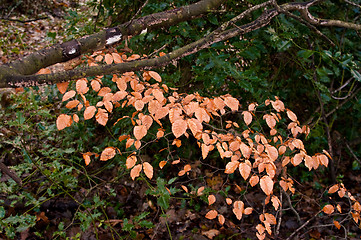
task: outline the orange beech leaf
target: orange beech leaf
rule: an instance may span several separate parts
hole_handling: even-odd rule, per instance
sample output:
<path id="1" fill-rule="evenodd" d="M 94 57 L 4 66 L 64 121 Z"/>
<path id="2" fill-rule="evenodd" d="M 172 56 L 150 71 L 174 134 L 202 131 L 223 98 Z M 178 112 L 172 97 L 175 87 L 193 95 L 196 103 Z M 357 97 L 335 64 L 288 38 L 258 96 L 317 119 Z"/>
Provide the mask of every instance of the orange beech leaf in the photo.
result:
<path id="1" fill-rule="evenodd" d="M 169 110 L 169 108 L 167 107 L 161 107 L 156 113 L 154 117 L 156 119 L 161 119 L 165 117 L 167 114 L 168 116 Z"/>
<path id="2" fill-rule="evenodd" d="M 126 165 L 127 169 L 130 169 L 131 168 L 136 164 L 137 160 L 136 156 L 134 155 L 129 156 L 126 160 Z"/>
<path id="3" fill-rule="evenodd" d="M 146 126 L 142 125 L 138 126 L 135 126 L 133 130 L 134 135 L 137 140 L 139 140 L 143 138 L 147 133 L 147 129 Z"/>
<path id="4" fill-rule="evenodd" d="M 140 140 L 136 140 L 134 143 L 135 148 L 138 150 L 141 146 L 141 141 Z"/>
<path id="5" fill-rule="evenodd" d="M 340 204 L 337 204 L 336 208 L 340 214 L 341 212 L 342 214 L 342 210 Z"/>
<path id="6" fill-rule="evenodd" d="M 357 200 L 353 205 L 353 209 L 356 211 L 360 212 L 361 210 L 361 205 Z"/>
<path id="7" fill-rule="evenodd" d="M 317 159 L 318 159 L 320 163 L 326 167 L 328 166 L 328 157 L 327 159 L 326 155 L 322 154 L 318 154 L 320 155 L 317 155 Z"/>
<path id="8" fill-rule="evenodd" d="M 233 199 L 227 198 L 226 199 L 226 203 L 229 205 L 231 205 L 233 201 L 231 200 Z"/>
<path id="9" fill-rule="evenodd" d="M 147 162 L 144 162 L 143 165 L 143 170 L 146 176 L 150 179 L 152 179 L 153 175 L 153 168 L 151 164 Z"/>
<path id="10" fill-rule="evenodd" d="M 203 128 L 203 127 L 199 120 L 194 118 L 190 118 L 192 119 L 187 119 L 188 128 L 190 129 L 194 137 L 197 133 L 202 132 Z"/>
<path id="11" fill-rule="evenodd" d="M 167 161 L 161 161 L 160 163 L 159 161 L 159 166 L 161 169 L 166 165 Z"/>
<path id="12" fill-rule="evenodd" d="M 172 163 L 170 164 L 175 165 L 181 162 L 180 161 L 179 159 L 177 160 L 172 161 Z"/>
<path id="13" fill-rule="evenodd" d="M 142 170 L 142 164 L 137 164 L 139 165 L 134 166 L 130 172 L 130 175 L 133 180 L 140 175 L 140 171 Z"/>
<path id="14" fill-rule="evenodd" d="M 302 161 L 304 157 L 304 153 L 299 153 L 295 155 L 291 160 L 292 164 L 295 166 L 299 165 Z"/>
<path id="15" fill-rule="evenodd" d="M 227 97 L 224 99 L 224 103 L 233 111 L 238 111 L 239 103 L 239 101 L 235 98 L 231 97 Z"/>
<path id="16" fill-rule="evenodd" d="M 182 176 L 186 174 L 186 173 L 184 169 L 178 172 L 178 176 Z"/>
<path id="17" fill-rule="evenodd" d="M 113 104 L 109 101 L 105 101 L 104 104 L 104 106 L 109 113 L 111 113 L 113 109 Z"/>
<path id="18" fill-rule="evenodd" d="M 252 151 L 252 150 L 249 146 L 242 142 L 240 145 L 240 149 L 242 153 L 243 156 L 247 159 L 249 159 L 251 155 Z"/>
<path id="19" fill-rule="evenodd" d="M 197 192 L 197 196 L 199 196 L 203 195 L 203 192 L 205 188 L 203 185 L 202 187 L 198 188 Z"/>
<path id="20" fill-rule="evenodd" d="M 204 108 L 200 107 L 198 107 L 195 111 L 195 117 L 202 123 L 203 121 L 207 123 L 210 121 L 210 118 L 207 112 Z"/>
<path id="21" fill-rule="evenodd" d="M 100 89 L 98 93 L 98 96 L 104 97 L 106 94 L 111 92 L 111 89 L 108 87 L 104 87 Z"/>
<path id="22" fill-rule="evenodd" d="M 177 145 L 175 146 L 180 147 L 182 145 L 181 140 L 177 139 L 174 139 L 172 145 Z"/>
<path id="23" fill-rule="evenodd" d="M 271 214 L 267 213 L 264 214 L 265 218 L 265 222 L 270 223 L 268 224 L 273 224 L 273 225 L 277 223 L 275 216 Z"/>
<path id="24" fill-rule="evenodd" d="M 257 185 L 259 181 L 259 177 L 257 175 L 253 175 L 249 180 L 249 182 L 252 187 L 256 185 L 256 183 Z"/>
<path id="25" fill-rule="evenodd" d="M 56 121 L 56 123 L 58 130 L 61 130 L 67 127 L 70 127 L 72 123 L 72 117 L 68 115 L 64 114 L 60 114 L 62 115 L 59 115 Z"/>
<path id="26" fill-rule="evenodd" d="M 286 151 L 287 150 L 286 146 L 283 145 L 279 147 L 278 151 L 279 155 L 283 155 Z"/>
<path id="27" fill-rule="evenodd" d="M 216 218 L 218 214 L 219 213 L 215 210 L 210 210 L 205 216 L 206 218 L 211 220 Z"/>
<path id="28" fill-rule="evenodd" d="M 90 164 L 91 161 L 90 156 L 91 154 L 92 156 L 92 154 L 88 152 L 89 153 L 83 153 L 83 158 L 85 162 L 85 164 L 86 166 Z"/>
<path id="29" fill-rule="evenodd" d="M 304 150 L 305 148 L 304 149 L 304 145 L 302 141 L 303 140 L 298 139 L 294 139 L 292 142 L 292 145 L 298 149 L 300 149 Z"/>
<path id="30" fill-rule="evenodd" d="M 122 141 L 130 137 L 128 136 L 130 135 L 123 135 L 119 136 L 118 140 L 121 142 Z"/>
<path id="31" fill-rule="evenodd" d="M 251 112 L 255 110 L 258 105 L 257 103 L 251 103 L 250 105 L 249 103 L 248 110 L 249 111 Z"/>
<path id="32" fill-rule="evenodd" d="M 240 163 L 239 168 L 240 173 L 242 177 L 243 177 L 246 181 L 249 176 L 251 172 L 251 166 L 250 162 L 249 164 L 245 162 L 241 162 L 243 163 Z M 249 162 L 248 159 L 247 161 Z"/>
<path id="33" fill-rule="evenodd" d="M 333 193 L 334 193 L 339 190 L 339 186 L 340 185 L 336 184 L 331 187 L 330 188 L 328 191 L 328 193 L 332 194 Z"/>
<path id="34" fill-rule="evenodd" d="M 238 208 L 233 208 L 232 210 L 238 220 L 241 220 L 243 214 L 243 210 L 242 210 Z"/>
<path id="35" fill-rule="evenodd" d="M 209 195 L 208 198 L 208 204 L 211 205 L 216 201 L 216 199 L 214 195 Z"/>
<path id="36" fill-rule="evenodd" d="M 263 119 L 265 119 L 267 124 L 269 128 L 273 129 L 276 125 L 276 121 L 274 117 L 274 116 L 267 114 L 265 115 L 264 115 Z"/>
<path id="37" fill-rule="evenodd" d="M 340 229 L 341 227 L 340 223 L 338 221 L 334 220 L 333 221 L 333 222 L 337 229 Z"/>
<path id="38" fill-rule="evenodd" d="M 73 121 L 77 123 L 79 122 L 79 116 L 77 114 L 73 114 Z"/>
<path id="39" fill-rule="evenodd" d="M 186 121 L 182 119 L 179 119 L 175 121 L 172 125 L 172 131 L 175 137 L 178 138 L 181 136 L 186 132 L 187 128 L 187 123 Z"/>
<path id="40" fill-rule="evenodd" d="M 277 112 L 284 111 L 285 109 L 283 102 L 278 99 L 275 101 L 271 101 L 271 103 L 273 107 Z"/>
<path id="41" fill-rule="evenodd" d="M 134 104 L 134 106 L 137 111 L 141 111 L 143 108 L 145 104 L 144 103 L 142 100 L 137 100 Z"/>
<path id="42" fill-rule="evenodd" d="M 260 180 L 260 186 L 263 191 L 266 195 L 270 195 L 272 193 L 273 189 L 273 184 L 274 184 L 272 179 L 268 176 L 263 176 Z"/>
<path id="43" fill-rule="evenodd" d="M 117 102 L 125 98 L 128 94 L 126 91 L 122 90 L 119 91 L 118 91 L 112 96 L 112 100 L 113 102 Z"/>
<path id="44" fill-rule="evenodd" d="M 62 83 L 58 83 L 56 84 L 58 89 L 61 94 L 64 94 L 66 91 L 69 84 L 69 82 L 64 82 Z"/>
<path id="45" fill-rule="evenodd" d="M 211 145 L 202 144 L 201 146 L 202 156 L 204 160 L 207 156 L 208 154 L 208 153 L 214 149 L 214 147 L 215 146 Z"/>
<path id="46" fill-rule="evenodd" d="M 223 215 L 219 214 L 218 216 L 218 220 L 221 225 L 223 225 L 225 222 L 225 217 Z"/>
<path id="47" fill-rule="evenodd" d="M 141 118 L 142 125 L 146 126 L 147 130 L 150 128 L 153 123 L 153 118 L 151 116 L 147 115 L 143 115 Z"/>
<path id="48" fill-rule="evenodd" d="M 297 117 L 291 110 L 287 109 L 287 115 L 290 120 L 294 122 L 297 122 Z"/>
<path id="49" fill-rule="evenodd" d="M 345 196 L 346 190 L 345 188 L 340 188 L 338 192 L 339 197 L 342 198 Z"/>
<path id="50" fill-rule="evenodd" d="M 332 205 L 328 204 L 329 205 L 325 205 L 322 210 L 324 212 L 329 215 L 333 213 L 334 211 L 334 207 Z"/>
<path id="51" fill-rule="evenodd" d="M 271 200 L 274 208 L 276 209 L 274 210 L 278 210 L 278 209 L 281 204 L 281 203 L 277 196 L 272 196 Z"/>
<path id="52" fill-rule="evenodd" d="M 164 135 L 164 130 L 163 129 L 159 129 L 157 133 L 157 137 L 158 139 L 163 137 Z"/>
<path id="53" fill-rule="evenodd" d="M 101 108 L 99 108 L 97 113 L 95 117 L 96 117 L 96 121 L 100 124 L 104 126 L 105 126 L 108 120 L 108 114 L 106 110 Z"/>
<path id="54" fill-rule="evenodd" d="M 66 92 L 63 96 L 62 100 L 63 102 L 68 100 L 76 95 L 76 92 L 73 90 L 69 90 L 71 91 Z"/>
<path id="55" fill-rule="evenodd" d="M 113 158 L 116 154 L 116 149 L 113 147 L 109 147 L 105 148 L 101 154 L 100 159 L 100 161 L 106 161 Z"/>
<path id="56" fill-rule="evenodd" d="M 182 189 L 186 192 L 188 193 L 188 188 L 186 186 L 182 185 L 181 184 Z"/>
<path id="57" fill-rule="evenodd" d="M 310 171 L 313 169 L 311 168 L 317 169 L 318 165 L 318 163 L 317 158 L 313 158 L 307 155 L 304 158 L 305 165 L 309 170 Z"/>
<path id="58" fill-rule="evenodd" d="M 248 208 L 244 209 L 243 213 L 247 215 L 249 215 L 253 212 L 253 208 L 249 207 L 246 207 Z"/>
<path id="59" fill-rule="evenodd" d="M 101 86 L 102 85 L 98 82 L 100 81 L 94 80 L 92 80 L 90 84 L 93 90 L 97 92 L 100 90 Z"/>
<path id="60" fill-rule="evenodd" d="M 158 82 L 159 82 L 163 81 L 161 79 L 161 77 L 157 72 L 153 71 L 148 71 L 148 74 L 154 79 Z"/>
<path id="61" fill-rule="evenodd" d="M 80 102 L 78 101 L 80 100 L 72 100 L 68 102 L 65 107 L 69 109 L 75 108 Z"/>
<path id="62" fill-rule="evenodd" d="M 107 64 L 112 64 L 113 62 L 113 56 L 112 55 L 107 53 L 104 58 L 104 60 L 106 63 Z"/>
<path id="63" fill-rule="evenodd" d="M 244 121 L 246 124 L 247 125 L 249 125 L 252 121 L 252 115 L 251 113 L 247 111 L 244 111 L 242 112 Z"/>
<path id="64" fill-rule="evenodd" d="M 232 162 L 232 161 L 228 163 L 227 163 L 225 171 L 225 173 L 230 174 L 232 174 L 238 167 L 240 163 L 237 161 Z"/>
<path id="65" fill-rule="evenodd" d="M 87 80 L 85 79 L 80 79 L 76 81 L 76 89 L 77 93 L 82 94 L 84 94 L 88 92 L 89 88 L 87 86 Z"/>
<path id="66" fill-rule="evenodd" d="M 126 143 L 126 148 L 128 148 L 132 146 L 134 144 L 135 140 L 131 138 L 128 138 L 127 142 Z"/>
<path id="67" fill-rule="evenodd" d="M 162 91 L 159 89 L 153 89 L 152 93 L 155 98 L 161 103 L 162 103 L 165 98 Z"/>
<path id="68" fill-rule="evenodd" d="M 95 61 L 99 62 L 102 61 L 103 57 L 102 55 L 99 55 L 95 57 Z"/>
<path id="69" fill-rule="evenodd" d="M 265 150 L 268 155 L 270 158 L 271 159 L 274 161 L 278 158 L 278 153 L 277 149 L 273 146 L 267 144 L 265 147 L 267 149 Z"/>
<path id="70" fill-rule="evenodd" d="M 84 112 L 84 119 L 86 120 L 91 119 L 94 115 L 96 111 L 97 110 L 95 106 L 90 106 L 86 108 Z"/>
<path id="71" fill-rule="evenodd" d="M 123 61 L 121 57 L 118 53 L 111 53 L 112 56 L 115 64 L 116 63 L 119 64 L 117 63 L 122 63 Z"/>

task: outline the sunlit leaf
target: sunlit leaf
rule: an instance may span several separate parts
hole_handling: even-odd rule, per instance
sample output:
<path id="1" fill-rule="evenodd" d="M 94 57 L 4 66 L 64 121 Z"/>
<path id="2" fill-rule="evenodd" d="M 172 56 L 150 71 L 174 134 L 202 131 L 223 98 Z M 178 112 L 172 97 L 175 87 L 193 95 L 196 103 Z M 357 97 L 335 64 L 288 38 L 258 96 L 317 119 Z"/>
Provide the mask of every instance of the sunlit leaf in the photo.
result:
<path id="1" fill-rule="evenodd" d="M 84 112 L 84 119 L 86 120 L 91 119 L 94 115 L 96 111 L 97 110 L 95 106 L 90 106 L 86 108 Z"/>
<path id="2" fill-rule="evenodd" d="M 187 123 L 186 121 L 182 119 L 179 119 L 175 121 L 172 125 L 172 131 L 175 137 L 178 138 L 181 136 L 186 132 L 187 128 Z"/>
<path id="3" fill-rule="evenodd" d="M 73 121 L 71 116 L 64 114 L 60 114 L 62 115 L 59 115 L 56 121 L 56 125 L 59 131 L 60 130 L 61 130 L 67 127 L 70 127 L 72 123 L 72 121 Z"/>
<path id="4" fill-rule="evenodd" d="M 143 165 L 143 169 L 146 176 L 150 179 L 152 179 L 153 175 L 153 168 L 151 164 L 147 162 L 144 162 Z"/>
<path id="5" fill-rule="evenodd" d="M 134 135 L 137 140 L 139 140 L 143 138 L 147 133 L 147 129 L 146 126 L 142 125 L 138 126 L 135 126 L 133 130 Z"/>
<path id="6" fill-rule="evenodd" d="M 105 126 L 108 120 L 108 114 L 106 110 L 101 108 L 99 108 L 97 113 L 95 117 L 96 117 L 96 121 L 100 124 L 104 126 Z"/>
<path id="7" fill-rule="evenodd" d="M 332 214 L 334 211 L 334 207 L 332 205 L 328 204 L 329 205 L 325 205 L 322 210 L 324 212 L 327 214 Z"/>
<path id="8" fill-rule="evenodd" d="M 223 215 L 219 214 L 218 216 L 218 220 L 221 225 L 223 225 L 225 222 L 225 217 Z"/>
<path id="9" fill-rule="evenodd" d="M 243 113 L 243 117 L 244 121 L 248 126 L 252 121 L 252 115 L 251 113 L 247 111 L 243 111 L 242 115 Z"/>
<path id="10" fill-rule="evenodd" d="M 260 180 L 260 186 L 263 191 L 266 195 L 270 195 L 272 193 L 273 189 L 273 184 L 274 184 L 272 179 L 268 176 L 263 176 Z"/>
<path id="11" fill-rule="evenodd" d="M 210 210 L 205 216 L 206 218 L 211 220 L 216 218 L 218 214 L 219 213 L 215 210 Z"/>
<path id="12" fill-rule="evenodd" d="M 85 79 L 79 79 L 81 80 L 77 80 L 76 83 L 76 89 L 77 93 L 82 94 L 84 94 L 88 92 L 89 88 L 87 86 L 87 80 Z"/>
<path id="13" fill-rule="evenodd" d="M 130 175 L 133 180 L 140 175 L 140 171 L 142 170 L 142 164 L 137 164 L 139 165 L 134 166 L 132 170 L 130 171 Z"/>
<path id="14" fill-rule="evenodd" d="M 208 204 L 211 205 L 216 201 L 216 199 L 214 195 L 209 195 L 208 198 Z"/>
<path id="15" fill-rule="evenodd" d="M 162 81 L 161 77 L 157 72 L 153 71 L 149 71 L 148 74 L 154 79 L 158 82 L 161 82 Z"/>
<path id="16" fill-rule="evenodd" d="M 116 149 L 113 147 L 109 147 L 105 148 L 101 154 L 100 159 L 100 161 L 106 161 L 112 158 L 116 155 Z"/>
<path id="17" fill-rule="evenodd" d="M 63 96 L 62 100 L 63 102 L 68 100 L 76 95 L 76 92 L 73 90 L 69 90 L 71 91 L 66 92 Z"/>
<path id="18" fill-rule="evenodd" d="M 240 163 L 237 161 L 232 161 L 228 163 L 227 163 L 225 171 L 225 173 L 230 174 L 231 174 L 236 170 Z"/>
<path id="19" fill-rule="evenodd" d="M 136 164 L 137 160 L 136 156 L 134 155 L 129 156 L 126 160 L 126 165 L 127 169 L 130 169 L 131 168 Z"/>
<path id="20" fill-rule="evenodd" d="M 56 84 L 58 89 L 61 94 L 64 94 L 66 91 L 69 84 L 69 82 L 64 82 L 62 83 L 58 83 Z"/>

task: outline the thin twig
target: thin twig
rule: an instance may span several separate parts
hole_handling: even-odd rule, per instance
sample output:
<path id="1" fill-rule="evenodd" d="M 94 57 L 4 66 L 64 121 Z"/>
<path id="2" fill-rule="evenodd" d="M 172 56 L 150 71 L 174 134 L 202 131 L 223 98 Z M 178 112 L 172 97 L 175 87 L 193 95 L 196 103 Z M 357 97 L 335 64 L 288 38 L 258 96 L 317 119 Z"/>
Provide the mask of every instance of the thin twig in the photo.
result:
<path id="1" fill-rule="evenodd" d="M 292 211 L 293 211 L 297 218 L 298 223 L 301 223 L 301 219 L 298 213 L 294 208 L 292 205 L 291 199 L 290 198 L 288 194 L 282 189 L 283 190 L 281 190 L 284 195 L 285 195 L 289 206 Z"/>
<path id="2" fill-rule="evenodd" d="M 288 240 L 292 239 L 294 235 L 295 235 L 307 225 L 311 222 L 309 221 L 312 221 L 318 214 L 322 212 L 322 210 L 320 210 L 320 211 L 316 213 L 313 217 L 308 220 L 289 236 L 286 240 Z"/>
<path id="3" fill-rule="evenodd" d="M 3 162 L 5 158 L 5 154 L 3 154 L 0 160 L 0 170 L 5 174 L 12 178 L 17 184 L 22 185 L 22 181 L 20 177 L 18 177 L 16 173 L 9 169 Z"/>
<path id="4" fill-rule="evenodd" d="M 143 5 L 142 5 L 131 19 L 130 21 L 134 20 L 135 18 L 141 11 L 148 3 L 149 0 L 146 0 Z"/>

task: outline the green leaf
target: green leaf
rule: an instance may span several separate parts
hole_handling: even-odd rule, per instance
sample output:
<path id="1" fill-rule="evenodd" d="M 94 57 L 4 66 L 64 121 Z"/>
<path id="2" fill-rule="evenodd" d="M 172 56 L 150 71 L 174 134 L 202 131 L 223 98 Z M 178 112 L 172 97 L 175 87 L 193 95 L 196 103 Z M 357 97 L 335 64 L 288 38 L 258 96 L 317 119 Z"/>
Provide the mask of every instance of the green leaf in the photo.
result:
<path id="1" fill-rule="evenodd" d="M 351 69 L 351 73 L 357 81 L 361 82 L 361 76 L 360 72 L 356 71 L 353 69 Z"/>

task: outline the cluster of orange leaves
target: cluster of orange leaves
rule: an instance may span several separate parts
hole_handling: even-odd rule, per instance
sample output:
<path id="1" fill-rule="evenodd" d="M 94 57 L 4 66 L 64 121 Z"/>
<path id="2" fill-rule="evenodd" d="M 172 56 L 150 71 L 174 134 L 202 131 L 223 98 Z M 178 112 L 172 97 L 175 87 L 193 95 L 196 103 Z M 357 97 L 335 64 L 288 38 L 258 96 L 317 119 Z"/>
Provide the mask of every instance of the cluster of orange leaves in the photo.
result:
<path id="1" fill-rule="evenodd" d="M 161 83 L 161 76 L 155 71 L 143 71 L 141 79 L 133 72 L 128 72 L 120 75 L 114 74 L 112 80 L 118 88 L 114 93 L 110 87 L 103 86 L 102 80 L 103 76 L 98 76 L 90 81 L 85 78 L 76 81 L 75 90 L 67 91 L 68 83 L 57 84 L 60 92 L 64 94 L 62 101 L 66 103 L 65 108 L 74 109 L 81 113 L 61 114 L 56 121 L 57 128 L 61 130 L 79 121 L 81 114 L 85 121 L 94 118 L 100 125 L 106 125 L 114 108 L 132 106 L 135 110 L 132 116 L 123 116 L 116 120 L 114 124 L 123 119 L 130 118 L 133 125 L 133 135 L 119 135 L 119 141 L 126 141 L 126 148 L 134 147 L 136 151 L 129 155 L 126 160 L 126 166 L 130 171 L 130 175 L 133 180 L 140 175 L 141 170 L 151 180 L 153 176 L 153 166 L 147 162 L 142 162 L 137 156 L 137 151 L 141 151 L 142 140 L 147 134 L 149 129 L 157 123 L 159 127 L 155 138 L 160 139 L 166 134 L 161 121 L 168 119 L 171 124 L 171 131 L 174 136 L 173 145 L 180 147 L 182 143 L 181 136 L 188 138 L 190 134 L 196 139 L 201 151 L 204 160 L 210 152 L 216 149 L 222 159 L 229 159 L 224 173 L 231 174 L 238 170 L 243 179 L 253 187 L 259 184 L 262 191 L 266 194 L 265 205 L 271 202 L 274 210 L 277 211 L 281 205 L 279 198 L 273 194 L 276 182 L 285 191 L 295 192 L 292 179 L 287 176 L 287 165 L 297 166 L 303 162 L 309 170 L 316 169 L 321 165 L 327 167 L 329 155 L 325 150 L 323 154 L 308 155 L 302 141 L 296 137 L 300 134 L 308 134 L 310 129 L 306 126 L 300 126 L 296 116 L 291 110 L 286 109 L 282 101 L 276 97 L 275 100 L 266 100 L 263 105 L 271 107 L 269 112 L 262 116 L 269 129 L 269 136 L 253 131 L 250 127 L 255 118 L 258 104 L 251 103 L 247 110 L 241 111 L 245 128 L 242 132 L 238 122 L 226 121 L 225 127 L 229 131 L 221 133 L 209 124 L 212 119 L 220 117 L 229 111 L 240 112 L 240 102 L 229 94 L 213 98 L 202 97 L 198 94 L 181 94 Z M 87 57 L 87 64 L 91 66 L 102 64 L 120 63 L 139 59 L 141 56 L 135 54 L 129 57 L 115 52 L 106 54 L 99 51 Z M 273 214 L 265 212 L 259 216 L 261 223 L 256 226 L 258 239 L 264 239 L 267 233 L 272 234 L 271 225 L 276 224 L 276 219 Z M 227 198 L 226 203 L 232 207 L 232 211 L 239 220 L 245 215 L 251 214 L 254 209 L 245 206 L 244 202 Z M 288 139 L 283 139 L 276 128 L 284 112 L 290 122 L 287 126 L 290 132 Z M 121 153 L 120 149 L 113 147 L 107 147 L 100 153 L 100 161 L 106 161 Z M 95 106 L 91 106 L 85 96 L 91 88 L 101 99 Z M 207 219 L 217 219 L 222 226 L 226 218 L 213 209 L 206 214 Z M 91 156 L 99 157 L 96 153 L 87 152 L 82 155 L 87 166 L 91 161 Z M 181 176 L 191 171 L 191 165 L 187 164 L 177 175 Z M 355 205 L 354 220 L 358 222 L 360 214 L 360 205 Z M 334 208 L 330 205 L 326 205 L 323 209 L 325 213 L 332 213 Z M 215 195 L 209 195 L 208 200 L 210 207 L 216 200 Z M 169 162 L 161 161 L 158 167 L 162 168 Z M 336 186 L 332 190 L 341 191 L 342 187 Z M 184 192 L 189 190 L 182 185 Z M 173 161 L 172 164 L 176 164 L 180 161 Z"/>

